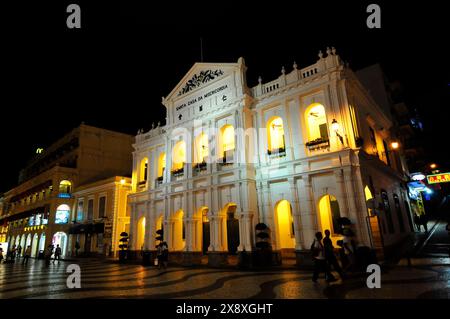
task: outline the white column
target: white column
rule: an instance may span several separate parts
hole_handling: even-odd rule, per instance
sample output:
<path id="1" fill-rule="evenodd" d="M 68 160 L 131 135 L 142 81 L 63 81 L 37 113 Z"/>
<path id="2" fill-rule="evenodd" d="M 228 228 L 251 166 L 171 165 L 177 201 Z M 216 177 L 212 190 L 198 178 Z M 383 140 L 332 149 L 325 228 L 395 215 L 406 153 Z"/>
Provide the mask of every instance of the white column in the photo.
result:
<path id="1" fill-rule="evenodd" d="M 252 223 L 253 213 L 249 212 L 243 212 L 239 214 L 239 230 L 240 244 L 238 248 L 238 251 L 248 251 L 246 252 L 252 251 L 252 246 L 253 241 L 252 236 L 253 232 L 252 231 Z"/>
<path id="2" fill-rule="evenodd" d="M 336 190 L 336 194 L 335 194 L 339 204 L 339 208 L 341 217 L 345 217 L 350 218 L 356 221 L 356 219 L 353 219 L 354 216 L 349 215 L 348 196 L 351 195 L 347 193 L 345 188 L 344 181 L 343 171 L 340 169 L 334 172 L 335 174 L 336 183 L 337 187 Z"/>
<path id="3" fill-rule="evenodd" d="M 129 250 L 134 250 L 136 246 L 135 244 L 136 232 L 137 231 L 136 224 L 137 204 L 135 203 L 131 203 L 130 223 L 129 243 Z"/>
<path id="4" fill-rule="evenodd" d="M 295 237 L 295 249 L 297 250 L 301 250 L 304 244 L 304 241 L 303 234 L 301 231 L 301 219 L 299 201 L 298 190 L 296 185 L 296 181 L 293 179 L 289 179 L 290 187 L 290 189 L 293 201 L 292 206 L 292 212 L 294 225 Z"/>
<path id="5" fill-rule="evenodd" d="M 272 199 L 269 184 L 265 182 L 262 184 L 263 188 L 262 192 L 263 194 L 264 202 L 263 204 L 265 213 L 266 223 L 270 230 L 270 235 L 271 239 L 272 249 L 278 249 L 277 236 L 276 224 L 274 220 L 274 208 L 272 203 Z"/>
<path id="6" fill-rule="evenodd" d="M 306 247 L 309 247 L 310 243 L 313 241 L 315 232 L 319 231 L 318 230 L 317 219 L 316 206 L 311 181 L 311 179 L 308 175 L 302 178 L 301 182 L 303 186 L 300 191 L 301 196 L 303 204 L 300 212 L 301 216 L 300 220 L 303 227 L 303 235 Z"/>

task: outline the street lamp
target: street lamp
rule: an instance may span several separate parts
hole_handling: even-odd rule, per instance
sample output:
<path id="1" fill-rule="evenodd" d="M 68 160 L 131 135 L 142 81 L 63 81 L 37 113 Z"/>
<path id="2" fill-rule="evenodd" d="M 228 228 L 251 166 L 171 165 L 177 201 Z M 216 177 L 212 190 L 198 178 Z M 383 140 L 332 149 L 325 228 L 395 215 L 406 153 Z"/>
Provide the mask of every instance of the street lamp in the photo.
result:
<path id="1" fill-rule="evenodd" d="M 430 163 L 430 168 L 433 169 L 434 169 L 438 166 L 434 163 L 432 163 L 431 165 Z"/>
<path id="2" fill-rule="evenodd" d="M 336 119 L 333 119 L 331 125 L 332 130 L 334 131 L 339 138 L 339 139 L 342 145 L 343 143 L 344 145 L 343 138 L 339 133 L 340 126 Z"/>
<path id="3" fill-rule="evenodd" d="M 395 150 L 399 148 L 399 143 L 396 141 L 395 141 L 391 143 L 391 147 L 394 151 Z"/>

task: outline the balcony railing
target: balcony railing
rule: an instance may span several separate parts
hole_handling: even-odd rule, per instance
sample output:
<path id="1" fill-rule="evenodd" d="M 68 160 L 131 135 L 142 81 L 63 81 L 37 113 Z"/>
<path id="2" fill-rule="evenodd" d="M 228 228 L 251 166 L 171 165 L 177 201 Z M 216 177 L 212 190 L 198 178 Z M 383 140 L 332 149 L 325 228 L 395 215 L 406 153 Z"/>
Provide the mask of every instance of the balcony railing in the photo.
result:
<path id="1" fill-rule="evenodd" d="M 144 181 L 140 181 L 138 184 L 139 189 L 140 188 L 144 188 L 146 185 L 147 181 L 146 180 L 142 180 Z"/>
<path id="2" fill-rule="evenodd" d="M 223 157 L 218 159 L 218 163 L 220 167 L 221 166 L 232 165 L 234 162 L 234 150 L 229 150 L 224 152 L 224 156 Z"/>
<path id="3" fill-rule="evenodd" d="M 329 139 L 319 138 L 316 139 L 311 141 L 306 142 L 305 144 L 308 149 L 308 150 L 312 151 L 324 149 L 329 149 L 330 147 Z"/>
<path id="4" fill-rule="evenodd" d="M 266 151 L 269 156 L 269 158 L 285 157 L 286 155 L 286 151 L 284 147 L 282 148 L 274 149 Z"/>
<path id="5" fill-rule="evenodd" d="M 156 178 L 155 183 L 156 187 L 157 187 L 163 184 L 163 176 L 158 176 L 160 177 Z"/>
<path id="6" fill-rule="evenodd" d="M 173 177 L 180 177 L 184 175 L 184 166 L 178 169 L 172 170 L 172 172 L 171 172 Z"/>
<path id="7" fill-rule="evenodd" d="M 207 169 L 207 164 L 206 162 L 202 162 L 200 163 L 196 163 L 193 167 L 193 172 L 194 174 L 198 174 L 202 172 L 202 171 L 206 171 Z"/>

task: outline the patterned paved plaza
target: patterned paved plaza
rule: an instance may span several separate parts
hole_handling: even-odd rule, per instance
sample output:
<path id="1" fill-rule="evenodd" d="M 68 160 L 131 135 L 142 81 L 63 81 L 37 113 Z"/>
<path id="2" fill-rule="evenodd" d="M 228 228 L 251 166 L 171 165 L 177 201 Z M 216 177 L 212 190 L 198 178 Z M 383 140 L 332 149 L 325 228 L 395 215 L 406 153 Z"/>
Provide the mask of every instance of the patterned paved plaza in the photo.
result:
<path id="1" fill-rule="evenodd" d="M 258 298 L 308 299 L 335 298 L 365 299 L 406 298 L 435 298 L 450 299 L 450 278 L 449 237 L 445 229 L 445 223 L 438 223 L 426 237 L 425 243 L 408 265 L 407 260 L 403 259 L 393 266 L 383 268 L 380 289 L 368 289 L 366 283 L 367 274 L 354 275 L 344 281 L 327 284 L 322 277 L 315 285 L 311 279 L 311 272 L 292 268 L 282 268 L 259 271 L 248 271 L 233 269 L 216 269 L 204 267 L 192 268 L 170 267 L 166 270 L 159 270 L 154 267 L 146 267 L 139 265 L 126 265 L 94 259 L 81 259 L 77 261 L 64 261 L 46 266 L 44 261 L 31 259 L 28 265 L 22 265 L 20 261 L 0 265 L 0 299 L 13 298 L 63 299 L 74 298 L 142 298 L 167 299 L 171 298 L 192 299 L 235 299 Z M 67 266 L 72 263 L 79 265 L 81 270 L 81 288 L 68 289 L 66 282 L 70 274 L 66 272 Z"/>
<path id="2" fill-rule="evenodd" d="M 322 278 L 317 285 L 313 283 L 309 272 L 296 270 L 244 271 L 229 269 L 191 268 L 172 267 L 166 270 L 158 270 L 153 267 L 145 267 L 137 265 L 122 265 L 92 260 L 78 262 L 81 268 L 81 289 L 68 289 L 66 283 L 67 277 L 66 268 L 69 262 L 53 263 L 47 268 L 41 260 L 30 260 L 29 264 L 24 266 L 19 263 L 13 264 L 2 264 L 0 268 L 0 298 L 144 298 L 180 298 L 184 299 L 249 298 L 420 298 L 449 298 L 450 276 L 449 259 L 443 258 L 434 265 L 421 265 L 425 261 L 413 260 L 413 267 L 400 265 L 382 274 L 382 289 L 367 289 L 364 276 L 327 285 Z"/>

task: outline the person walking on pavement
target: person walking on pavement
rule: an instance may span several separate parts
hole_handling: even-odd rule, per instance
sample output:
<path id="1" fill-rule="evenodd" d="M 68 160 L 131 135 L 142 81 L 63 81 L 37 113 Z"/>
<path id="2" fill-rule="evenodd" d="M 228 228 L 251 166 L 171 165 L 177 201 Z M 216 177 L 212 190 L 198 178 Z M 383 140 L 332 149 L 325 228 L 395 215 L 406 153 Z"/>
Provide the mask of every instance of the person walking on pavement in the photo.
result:
<path id="1" fill-rule="evenodd" d="M 21 245 L 19 243 L 19 246 L 17 248 L 17 258 L 21 257 L 22 249 Z"/>
<path id="2" fill-rule="evenodd" d="M 342 280 L 343 276 L 343 272 L 341 267 L 338 262 L 334 252 L 334 247 L 332 241 L 330 237 L 331 233 L 329 229 L 325 230 L 325 236 L 323 240 L 324 251 L 325 255 L 325 259 L 328 265 L 328 268 L 332 266 L 335 271 L 337 271 L 341 278 Z"/>
<path id="3" fill-rule="evenodd" d="M 342 246 L 344 251 L 343 251 L 346 256 L 345 258 L 348 262 L 348 263 L 344 268 L 344 272 L 351 271 L 354 269 L 355 265 L 355 245 L 353 239 L 352 241 L 353 231 L 350 229 L 344 229 L 343 234 L 344 237 L 342 241 Z"/>
<path id="4" fill-rule="evenodd" d="M 27 264 L 31 254 L 31 247 L 29 244 L 25 250 L 23 257 L 22 264 Z"/>
<path id="5" fill-rule="evenodd" d="M 158 266 L 160 270 L 162 266 L 163 267 L 166 269 L 168 264 L 168 255 L 169 251 L 168 250 L 168 246 L 166 242 L 163 242 L 159 244 L 158 249 L 158 257 L 157 255 L 158 261 Z"/>
<path id="6" fill-rule="evenodd" d="M 425 230 L 426 233 L 428 233 L 428 229 L 427 225 L 428 221 L 428 216 L 427 218 L 426 214 L 422 214 L 420 217 L 420 222 L 423 226 Z"/>
<path id="7" fill-rule="evenodd" d="M 11 261 L 14 262 L 15 260 L 17 250 L 16 245 L 13 245 L 11 252 Z"/>
<path id="8" fill-rule="evenodd" d="M 325 258 L 324 248 L 322 242 L 322 233 L 318 231 L 315 235 L 315 238 L 311 246 L 311 251 L 314 262 L 314 269 L 313 274 L 312 281 L 316 283 L 320 273 L 323 272 L 325 273 L 325 278 L 327 282 L 331 282 L 336 280 L 331 273 Z"/>
<path id="9" fill-rule="evenodd" d="M 51 257 L 53 253 L 53 245 L 51 244 L 49 244 L 46 249 L 44 254 L 46 265 L 49 266 L 50 264 Z"/>
<path id="10" fill-rule="evenodd" d="M 0 244 L 0 265 L 2 263 L 3 259 L 3 249 Z"/>
<path id="11" fill-rule="evenodd" d="M 414 216 L 414 222 L 419 232 L 421 231 L 421 222 L 420 218 L 416 213 Z"/>
<path id="12" fill-rule="evenodd" d="M 76 240 L 75 247 L 75 254 L 77 258 L 78 256 L 78 252 L 80 248 L 80 243 L 77 241 Z"/>
<path id="13" fill-rule="evenodd" d="M 55 263 L 55 262 L 58 258 L 58 263 L 60 260 L 61 253 L 61 249 L 58 243 L 57 246 L 55 250 L 53 263 Z"/>

